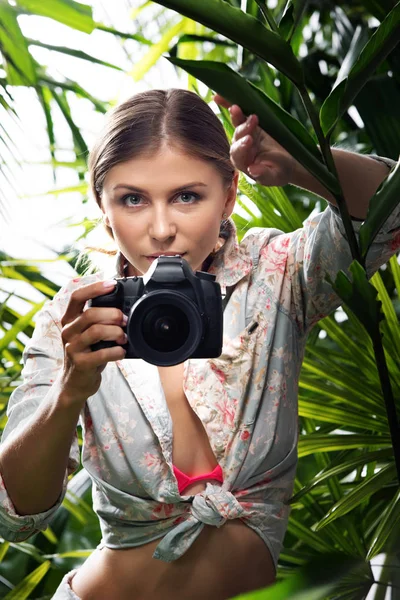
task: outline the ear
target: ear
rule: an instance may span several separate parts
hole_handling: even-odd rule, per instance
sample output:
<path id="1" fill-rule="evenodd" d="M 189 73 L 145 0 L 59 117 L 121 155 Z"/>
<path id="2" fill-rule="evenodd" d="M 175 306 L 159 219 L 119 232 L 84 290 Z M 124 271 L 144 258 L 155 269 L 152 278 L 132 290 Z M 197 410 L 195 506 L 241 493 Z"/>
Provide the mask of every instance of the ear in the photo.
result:
<path id="1" fill-rule="evenodd" d="M 108 216 L 105 212 L 103 208 L 102 209 L 103 214 L 102 217 L 103 223 L 107 226 L 111 228 L 111 225 Z"/>
<path id="2" fill-rule="evenodd" d="M 233 178 L 231 186 L 229 187 L 227 196 L 225 204 L 225 211 L 230 217 L 233 211 L 236 201 L 238 184 L 239 176 L 239 172 L 240 171 L 236 170 Z"/>

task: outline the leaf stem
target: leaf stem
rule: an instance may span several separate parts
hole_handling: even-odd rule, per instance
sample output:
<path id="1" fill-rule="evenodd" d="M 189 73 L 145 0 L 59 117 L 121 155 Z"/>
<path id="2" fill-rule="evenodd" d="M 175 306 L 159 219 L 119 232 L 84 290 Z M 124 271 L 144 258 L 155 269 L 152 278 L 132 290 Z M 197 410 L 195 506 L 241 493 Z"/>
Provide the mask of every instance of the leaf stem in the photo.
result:
<path id="1" fill-rule="evenodd" d="M 381 335 L 378 324 L 375 334 L 372 339 L 376 362 L 385 404 L 393 449 L 395 462 L 399 483 L 400 485 L 400 423 L 398 418 L 388 370 L 383 348 Z"/>
<path id="2" fill-rule="evenodd" d="M 305 108 L 308 114 L 318 139 L 321 152 L 328 170 L 336 177 L 340 193 L 331 192 L 335 199 L 340 213 L 353 259 L 356 259 L 365 269 L 365 258 L 362 257 L 353 227 L 352 226 L 351 219 L 344 196 L 341 184 L 333 157 L 329 141 L 324 135 L 319 122 L 319 119 L 305 86 L 297 86 Z"/>
<path id="3" fill-rule="evenodd" d="M 261 11 L 271 30 L 276 33 L 279 34 L 279 30 L 277 25 L 265 2 L 262 0 L 256 0 L 257 3 Z"/>

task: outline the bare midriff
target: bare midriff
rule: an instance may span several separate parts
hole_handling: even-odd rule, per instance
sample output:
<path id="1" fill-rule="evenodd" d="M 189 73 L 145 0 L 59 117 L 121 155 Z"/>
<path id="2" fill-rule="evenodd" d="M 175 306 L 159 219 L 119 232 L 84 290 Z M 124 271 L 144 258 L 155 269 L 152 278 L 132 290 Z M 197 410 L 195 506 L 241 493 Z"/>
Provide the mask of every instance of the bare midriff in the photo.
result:
<path id="1" fill-rule="evenodd" d="M 259 535 L 239 519 L 227 521 L 221 528 L 206 525 L 192 545 L 178 560 L 168 563 L 151 557 L 161 538 L 138 547 L 115 549 L 96 549 L 79 569 L 71 583 L 72 590 L 83 600 L 175 600 L 224 600 L 240 594 L 265 587 L 274 582 L 275 570 L 269 550 Z M 211 472 L 218 463 L 212 450 L 205 430 L 200 420 L 190 406 L 183 391 L 183 364 L 175 367 L 159 367 L 160 377 L 173 423 L 173 464 L 190 476 Z M 184 490 L 183 495 L 194 495 L 204 490 L 208 480 L 193 483 Z"/>

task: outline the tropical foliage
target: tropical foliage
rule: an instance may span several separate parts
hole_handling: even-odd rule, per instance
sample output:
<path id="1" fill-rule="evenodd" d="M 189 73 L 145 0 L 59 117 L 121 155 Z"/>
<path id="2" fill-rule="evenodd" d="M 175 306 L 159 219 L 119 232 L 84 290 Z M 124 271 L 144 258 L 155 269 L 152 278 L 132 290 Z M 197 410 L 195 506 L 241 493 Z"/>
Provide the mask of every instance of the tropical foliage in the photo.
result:
<path id="1" fill-rule="evenodd" d="M 53 111 L 59 107 L 71 131 L 75 156 L 69 167 L 80 172 L 82 199 L 87 199 L 84 174 L 87 145 L 75 121 L 71 98 L 84 97 L 102 114 L 108 106 L 69 79 L 56 80 L 34 58 L 30 49 L 45 42 L 26 38 L 19 23 L 21 15 L 42 15 L 89 34 L 99 29 L 122 40 L 131 62 L 129 73 L 137 82 L 166 54 L 177 69 L 186 69 L 188 86 L 210 102 L 213 90 L 241 105 L 244 111 L 259 113 L 261 124 L 336 195 L 345 221 L 346 211 L 328 150 L 331 145 L 398 159 L 400 147 L 400 5 L 391 0 L 352 2 L 237 0 L 170 0 L 133 6 L 126 23 L 126 33 L 114 29 L 113 24 L 95 23 L 90 7 L 70 0 L 0 0 L 0 53 L 4 73 L 0 77 L 0 102 L 3 110 L 17 118 L 13 97 L 14 86 L 28 86 L 36 90 L 46 118 L 50 159 L 57 170 Z M 400 267 L 396 256 L 368 282 L 363 274 L 364 255 L 379 227 L 399 200 L 398 168 L 387 181 L 379 202 L 374 202 L 360 237 L 360 248 L 353 239 L 354 283 L 338 279 L 334 285 L 345 300 L 343 309 L 317 324 L 310 335 L 300 379 L 299 404 L 301 433 L 298 470 L 289 526 L 279 564 L 279 584 L 269 590 L 249 595 L 255 598 L 316 598 L 365 599 L 374 584 L 373 559 L 380 555 L 384 563 L 373 598 L 383 600 L 390 585 L 393 598 L 400 598 L 400 559 L 397 541 L 400 531 L 400 494 L 382 385 L 389 385 L 400 410 L 400 334 L 399 323 Z M 0 596 L 8 598 L 50 598 L 66 571 L 82 563 L 101 539 L 97 519 L 92 511 L 90 481 L 82 469 L 70 481 L 67 495 L 49 530 L 17 545 L 4 541 L 0 548 Z M 3 292 L 0 326 L 0 397 L 4 427 L 8 397 L 19 380 L 24 339 L 32 333 L 35 314 L 46 298 L 51 298 L 59 287 L 43 275 L 40 265 L 15 259 L 0 253 L 0 275 L 4 281 L 24 281 L 43 298 L 32 302 L 29 292 L 17 300 L 25 302 L 26 310 L 14 309 L 16 297 Z M 264 188 L 240 176 L 239 214 L 234 215 L 240 238 L 249 227 L 275 227 L 287 232 L 298 228 L 312 210 L 324 208 L 326 202 L 296 187 Z M 0 164 L 16 156 L 5 127 L 0 125 Z M 90 63 L 98 60 L 73 48 L 50 47 L 50 51 L 73 55 Z M 382 380 L 382 366 L 376 364 L 376 349 L 379 342 L 389 376 Z M 366 317 L 359 312 L 360 303 L 352 300 L 356 292 L 371 299 L 365 303 Z M 229 137 L 233 131 L 226 109 L 219 111 Z M 76 255 L 72 252 L 60 257 L 76 267 Z M 322 567 L 328 560 L 332 577 Z M 120 67 L 102 62 L 103 69 Z M 140 50 L 141 60 L 133 59 Z"/>

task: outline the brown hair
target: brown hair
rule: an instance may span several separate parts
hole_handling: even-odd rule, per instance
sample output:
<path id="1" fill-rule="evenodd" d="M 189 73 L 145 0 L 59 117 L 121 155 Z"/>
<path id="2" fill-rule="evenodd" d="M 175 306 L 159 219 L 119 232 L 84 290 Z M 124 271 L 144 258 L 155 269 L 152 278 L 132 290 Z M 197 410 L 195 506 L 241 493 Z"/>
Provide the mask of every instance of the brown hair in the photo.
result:
<path id="1" fill-rule="evenodd" d="M 88 164 L 89 170 L 91 191 L 99 206 L 105 178 L 109 170 L 117 164 L 145 154 L 153 154 L 164 143 L 180 147 L 187 153 L 197 158 L 212 162 L 222 177 L 224 184 L 228 187 L 232 184 L 235 168 L 230 159 L 230 146 L 223 125 L 208 105 L 195 93 L 178 88 L 164 90 L 159 89 L 142 92 L 135 95 L 115 108 L 110 114 L 102 134 L 90 152 Z M 230 236 L 227 221 L 221 221 L 220 236 L 226 240 Z M 112 237 L 112 230 L 104 224 L 108 234 Z"/>

